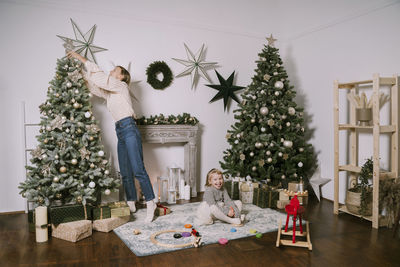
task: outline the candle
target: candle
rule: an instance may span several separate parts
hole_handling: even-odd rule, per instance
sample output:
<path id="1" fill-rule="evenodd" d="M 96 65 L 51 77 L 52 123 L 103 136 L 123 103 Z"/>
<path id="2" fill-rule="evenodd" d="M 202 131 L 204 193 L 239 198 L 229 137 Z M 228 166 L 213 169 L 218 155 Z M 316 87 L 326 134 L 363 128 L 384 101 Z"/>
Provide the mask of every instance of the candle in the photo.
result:
<path id="1" fill-rule="evenodd" d="M 35 208 L 35 214 L 36 238 L 36 242 L 44 242 L 48 241 L 48 230 L 47 225 L 48 221 L 47 214 L 47 207 L 42 206 L 38 206 L 40 207 Z"/>
<path id="2" fill-rule="evenodd" d="M 190 200 L 190 186 L 188 185 L 187 184 L 184 188 L 184 196 L 185 200 Z"/>
<path id="3" fill-rule="evenodd" d="M 182 178 L 179 183 L 179 199 L 184 199 L 185 193 L 184 193 L 185 191 L 184 190 L 185 186 L 185 182 Z"/>

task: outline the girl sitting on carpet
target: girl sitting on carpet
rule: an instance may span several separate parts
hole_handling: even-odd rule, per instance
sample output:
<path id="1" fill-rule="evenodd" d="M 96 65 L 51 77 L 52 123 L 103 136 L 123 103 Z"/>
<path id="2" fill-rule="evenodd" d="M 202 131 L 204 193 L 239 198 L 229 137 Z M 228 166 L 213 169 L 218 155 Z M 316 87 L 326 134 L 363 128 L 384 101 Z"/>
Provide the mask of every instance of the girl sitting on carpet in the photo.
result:
<path id="1" fill-rule="evenodd" d="M 228 194 L 226 189 L 223 186 L 224 182 L 222 172 L 217 169 L 211 169 L 207 175 L 207 180 L 205 186 L 205 192 L 203 197 L 203 201 L 200 205 L 197 211 L 196 225 L 212 224 L 215 218 L 226 222 L 232 224 L 239 226 L 244 219 L 244 215 L 241 215 L 242 205 L 241 201 L 239 200 L 232 201 Z"/>

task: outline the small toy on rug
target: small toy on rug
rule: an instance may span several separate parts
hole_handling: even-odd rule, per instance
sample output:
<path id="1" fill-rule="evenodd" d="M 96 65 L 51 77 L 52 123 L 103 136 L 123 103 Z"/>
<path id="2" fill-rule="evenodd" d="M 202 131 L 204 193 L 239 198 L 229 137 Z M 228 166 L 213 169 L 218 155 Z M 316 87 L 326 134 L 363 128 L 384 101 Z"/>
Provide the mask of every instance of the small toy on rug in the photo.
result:
<path id="1" fill-rule="evenodd" d="M 193 236 L 199 237 L 200 235 L 199 231 L 198 233 L 193 227 L 191 233 Z"/>
<path id="2" fill-rule="evenodd" d="M 134 229 L 133 233 L 135 234 L 133 235 L 137 235 L 141 234 L 141 231 L 138 229 Z"/>
<path id="3" fill-rule="evenodd" d="M 177 230 L 164 230 L 155 233 L 151 235 L 150 239 L 153 244 L 165 247 L 172 248 L 182 248 L 190 246 L 198 247 L 202 245 L 200 236 L 193 235 L 194 238 L 191 242 L 186 243 L 182 244 L 168 244 L 159 242 L 156 238 L 158 235 L 166 233 L 178 233 L 181 231 Z M 184 232 L 182 234 L 183 237 L 185 233 L 186 233 L 190 236 L 188 237 L 192 236 L 192 234 L 188 232 Z"/>
<path id="4" fill-rule="evenodd" d="M 230 232 L 236 232 L 238 231 L 234 228 L 232 228 L 231 227 Z"/>
<path id="5" fill-rule="evenodd" d="M 175 233 L 173 236 L 173 237 L 179 239 L 177 238 L 182 238 L 182 235 L 179 233 Z"/>
<path id="6" fill-rule="evenodd" d="M 262 237 L 262 233 L 257 233 L 256 236 L 256 238 L 261 238 Z"/>
<path id="7" fill-rule="evenodd" d="M 258 233 L 257 232 L 257 230 L 253 229 L 251 229 L 248 231 L 252 234 Z"/>
<path id="8" fill-rule="evenodd" d="M 181 236 L 182 234 L 182 237 L 190 237 L 191 235 L 191 233 L 187 232 L 182 232 Z"/>
<path id="9" fill-rule="evenodd" d="M 188 228 L 192 228 L 192 225 L 190 224 L 185 224 L 184 227 L 190 229 Z"/>
<path id="10" fill-rule="evenodd" d="M 224 245 L 226 245 L 228 243 L 228 239 L 224 238 L 221 238 L 218 240 L 219 244 Z"/>

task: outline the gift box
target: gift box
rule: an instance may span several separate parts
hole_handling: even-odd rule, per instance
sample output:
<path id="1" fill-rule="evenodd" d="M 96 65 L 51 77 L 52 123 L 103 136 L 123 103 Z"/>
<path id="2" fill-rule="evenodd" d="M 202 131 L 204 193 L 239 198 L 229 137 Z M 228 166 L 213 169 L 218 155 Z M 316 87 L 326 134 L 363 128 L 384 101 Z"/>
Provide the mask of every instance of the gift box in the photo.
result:
<path id="1" fill-rule="evenodd" d="M 228 194 L 232 200 L 239 200 L 239 181 L 235 181 L 229 180 L 224 183 L 224 187 L 225 187 L 228 193 Z"/>
<path id="2" fill-rule="evenodd" d="M 156 216 L 161 216 L 171 213 L 171 212 L 170 208 L 162 205 L 158 203 L 157 202 L 157 207 L 155 211 Z"/>
<path id="3" fill-rule="evenodd" d="M 290 202 L 290 200 L 278 200 L 277 203 L 277 208 L 280 209 L 285 209 L 285 206 L 289 204 Z"/>
<path id="4" fill-rule="evenodd" d="M 75 205 L 52 206 L 49 208 L 50 212 L 49 217 L 52 224 L 58 225 L 58 224 L 70 222 L 82 220 L 91 220 L 92 213 L 91 208 L 92 210 L 92 206 L 88 205 L 80 205 Z"/>
<path id="5" fill-rule="evenodd" d="M 99 231 L 102 232 L 109 232 L 122 225 L 130 221 L 130 216 L 125 216 L 123 217 L 116 217 L 104 219 L 97 220 L 93 221 L 93 230 Z"/>
<path id="6" fill-rule="evenodd" d="M 277 206 L 277 202 L 279 199 L 279 191 L 276 189 L 274 189 L 265 185 L 262 185 L 262 186 L 258 188 L 254 188 L 253 197 L 253 204 L 256 205 L 261 208 L 276 208 Z"/>
<path id="7" fill-rule="evenodd" d="M 121 202 L 116 202 L 109 204 L 109 206 L 111 210 L 111 217 L 120 217 L 129 216 L 130 214 L 130 209 L 126 202 L 124 201 L 119 201 Z"/>
<path id="8" fill-rule="evenodd" d="M 289 200 L 289 196 L 287 195 L 286 191 L 283 190 L 285 189 L 280 189 L 278 190 L 279 192 L 279 200 Z"/>
<path id="9" fill-rule="evenodd" d="M 243 204 L 251 204 L 253 201 L 253 183 L 246 182 L 248 183 L 241 183 L 240 188 L 240 192 L 239 197 L 240 195 L 240 200 L 241 200 Z"/>
<path id="10" fill-rule="evenodd" d="M 76 242 L 92 235 L 92 222 L 89 220 L 78 220 L 80 221 L 75 221 L 66 223 L 62 223 L 57 225 L 52 224 L 52 235 L 53 237 L 61 239 L 72 242 Z"/>
<path id="11" fill-rule="evenodd" d="M 92 220 L 99 220 L 106 219 L 111 217 L 111 211 L 110 207 L 106 206 L 97 206 L 99 207 L 94 207 L 92 210 Z"/>
<path id="12" fill-rule="evenodd" d="M 299 183 L 297 182 L 289 182 L 288 185 L 288 191 L 290 191 L 297 192 L 299 189 Z"/>

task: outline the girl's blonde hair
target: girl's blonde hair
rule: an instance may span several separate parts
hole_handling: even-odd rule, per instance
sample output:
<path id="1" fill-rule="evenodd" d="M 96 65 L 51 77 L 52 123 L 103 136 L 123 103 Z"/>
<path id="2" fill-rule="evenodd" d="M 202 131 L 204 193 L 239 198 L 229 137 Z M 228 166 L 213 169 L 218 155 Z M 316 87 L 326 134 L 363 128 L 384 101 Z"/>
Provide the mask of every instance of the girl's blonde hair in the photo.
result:
<path id="1" fill-rule="evenodd" d="M 116 67 L 120 68 L 121 72 L 121 74 L 123 77 L 122 81 L 126 83 L 128 86 L 130 83 L 131 77 L 129 72 L 123 67 L 122 66 L 118 66 Z"/>
<path id="2" fill-rule="evenodd" d="M 205 186 L 211 186 L 210 182 L 209 181 L 209 180 L 211 176 L 211 175 L 216 174 L 221 175 L 223 179 L 223 175 L 222 171 L 221 171 L 218 169 L 214 168 L 210 170 L 207 174 L 206 178 L 206 182 Z"/>

